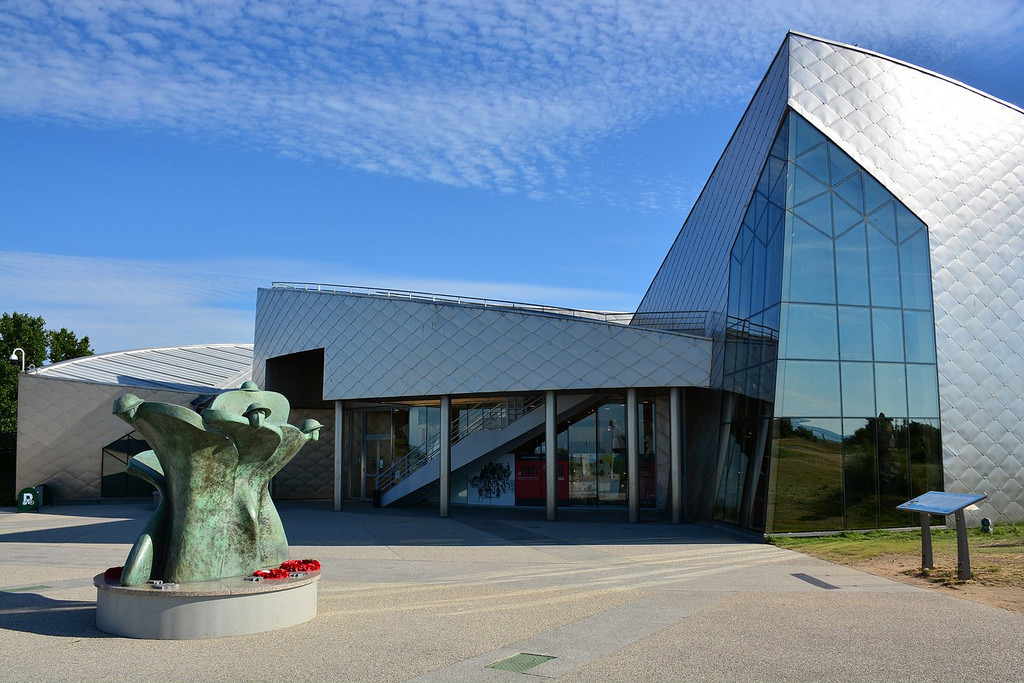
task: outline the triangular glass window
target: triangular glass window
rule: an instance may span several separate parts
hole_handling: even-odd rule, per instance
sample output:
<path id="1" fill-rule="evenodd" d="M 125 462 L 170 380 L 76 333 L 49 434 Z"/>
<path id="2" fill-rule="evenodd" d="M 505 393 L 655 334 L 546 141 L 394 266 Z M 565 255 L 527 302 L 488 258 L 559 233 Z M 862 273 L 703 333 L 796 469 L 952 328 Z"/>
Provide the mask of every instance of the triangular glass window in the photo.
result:
<path id="1" fill-rule="evenodd" d="M 831 182 L 834 186 L 860 170 L 859 166 L 846 154 L 833 144 L 829 152 L 830 162 Z"/>
<path id="2" fill-rule="evenodd" d="M 858 173 L 837 185 L 834 190 L 854 208 L 861 211 L 863 207 L 863 195 L 861 175 Z"/>
<path id="3" fill-rule="evenodd" d="M 796 161 L 797 165 L 810 173 L 821 182 L 825 184 L 829 184 L 828 166 L 828 152 L 826 143 L 822 143 L 799 156 Z"/>
<path id="4" fill-rule="evenodd" d="M 822 134 L 802 117 L 797 116 L 792 118 L 795 123 L 792 149 L 794 157 L 801 155 L 812 147 L 826 140 Z"/>
<path id="5" fill-rule="evenodd" d="M 896 222 L 895 201 L 888 202 L 867 217 L 870 223 L 880 230 L 895 242 L 897 241 L 896 226 Z"/>
<path id="6" fill-rule="evenodd" d="M 903 306 L 907 308 L 927 310 L 932 308 L 931 280 L 928 241 L 928 237 L 926 231 L 919 231 L 916 235 L 899 247 L 900 270 L 903 300 Z"/>
<path id="7" fill-rule="evenodd" d="M 919 219 L 908 209 L 901 203 L 897 202 L 896 211 L 897 235 L 899 242 L 903 242 L 924 227 L 924 223 Z"/>
<path id="8" fill-rule="evenodd" d="M 840 235 L 847 231 L 850 227 L 860 223 L 863 219 L 862 215 L 839 196 L 831 192 L 832 200 L 832 210 L 834 230 L 834 235 Z"/>
<path id="9" fill-rule="evenodd" d="M 773 158 L 769 159 L 768 169 L 774 178 L 772 182 L 769 197 L 770 201 L 780 208 L 784 209 L 786 201 L 786 173 L 787 163 L 783 160 Z"/>
<path id="10" fill-rule="evenodd" d="M 862 173 L 864 184 L 865 214 L 873 213 L 879 206 L 892 199 L 892 195 L 876 180 L 869 173 Z"/>
<path id="11" fill-rule="evenodd" d="M 793 168 L 790 175 L 792 184 L 792 191 L 791 196 L 793 204 L 798 204 L 826 191 L 828 187 L 806 172 L 798 168 Z"/>
<path id="12" fill-rule="evenodd" d="M 830 193 L 826 193 L 797 206 L 792 209 L 793 213 L 797 215 L 826 234 L 832 235 Z"/>

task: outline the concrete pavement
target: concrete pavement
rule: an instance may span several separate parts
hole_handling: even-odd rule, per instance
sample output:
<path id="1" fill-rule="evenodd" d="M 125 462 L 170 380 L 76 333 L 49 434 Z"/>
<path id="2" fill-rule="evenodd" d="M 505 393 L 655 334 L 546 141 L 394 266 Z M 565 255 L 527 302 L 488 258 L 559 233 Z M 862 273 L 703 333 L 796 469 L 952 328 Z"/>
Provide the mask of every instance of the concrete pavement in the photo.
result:
<path id="1" fill-rule="evenodd" d="M 700 526 L 625 522 L 625 512 L 564 514 L 559 522 L 544 521 L 543 511 L 454 509 L 453 518 L 441 519 L 430 509 L 377 510 L 352 506 L 339 514 L 321 503 L 280 505 L 294 557 L 315 557 L 323 563 L 317 619 L 286 630 L 207 641 L 146 641 L 111 637 L 95 629 L 94 573 L 121 563 L 152 510 L 144 504 L 56 506 L 38 514 L 0 511 L 0 681 L 125 679 L 164 680 L 526 681 L 525 675 L 570 681 L 767 680 L 1024 680 L 1024 616 L 899 583 Z M 485 667 L 521 652 L 553 658 L 519 674 Z"/>

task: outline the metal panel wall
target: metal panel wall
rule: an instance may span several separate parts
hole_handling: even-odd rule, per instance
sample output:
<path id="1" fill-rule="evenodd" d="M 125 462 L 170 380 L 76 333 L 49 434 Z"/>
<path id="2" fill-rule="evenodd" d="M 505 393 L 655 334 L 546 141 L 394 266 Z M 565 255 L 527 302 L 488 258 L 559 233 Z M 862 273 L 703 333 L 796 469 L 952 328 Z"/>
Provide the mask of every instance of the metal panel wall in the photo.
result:
<path id="1" fill-rule="evenodd" d="M 810 121 L 881 182 L 929 226 L 946 486 L 948 490 L 988 493 L 976 516 L 1024 520 L 1024 361 L 1024 111 L 945 78 L 880 55 L 803 36 L 790 35 L 790 106 Z"/>
<path id="2" fill-rule="evenodd" d="M 262 383 L 266 358 L 317 348 L 325 348 L 324 399 L 342 399 L 487 393 L 512 393 L 547 390 L 587 390 L 605 388 L 708 385 L 711 343 L 706 339 L 605 323 L 540 315 L 468 305 L 424 303 L 355 294 L 262 288 L 258 293 L 254 377 Z"/>
<path id="3" fill-rule="evenodd" d="M 120 395 L 130 392 L 145 400 L 188 405 L 197 395 L 193 393 L 179 393 L 53 378 L 24 373 L 19 376 L 19 407 L 16 487 L 20 488 L 45 483 L 53 487 L 55 498 L 59 500 L 96 500 L 100 499 L 102 470 L 102 449 L 116 440 L 133 431 L 132 427 L 112 414 L 113 401 Z"/>

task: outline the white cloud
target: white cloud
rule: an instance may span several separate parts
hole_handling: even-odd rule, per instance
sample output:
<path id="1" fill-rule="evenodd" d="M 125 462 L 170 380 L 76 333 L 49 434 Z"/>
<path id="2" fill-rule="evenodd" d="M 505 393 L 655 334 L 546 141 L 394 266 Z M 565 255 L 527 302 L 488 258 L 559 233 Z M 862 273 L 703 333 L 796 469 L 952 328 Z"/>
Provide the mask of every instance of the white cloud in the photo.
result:
<path id="1" fill-rule="evenodd" d="M 234 259 L 179 261 L 128 260 L 0 251 L 0 304 L 5 312 L 19 312 L 42 316 L 50 327 L 67 327 L 80 336 L 88 335 L 95 351 L 101 352 L 158 346 L 212 343 L 251 342 L 253 337 L 256 289 L 270 286 L 274 280 L 297 282 L 324 282 L 591 309 L 631 310 L 638 303 L 634 293 L 526 285 L 513 282 L 412 278 L 346 269 L 315 261 Z"/>
<path id="2" fill-rule="evenodd" d="M 172 2 L 168 0 L 91 0 L 47 4 L 17 0 L 0 5 L 0 111 L 8 116 L 54 118 L 96 125 L 127 125 L 258 146 L 291 156 L 328 159 L 347 167 L 421 180 L 518 192 L 573 194 L 573 163 L 595 142 L 666 112 L 745 102 L 787 29 L 794 28 L 882 50 L 904 45 L 909 52 L 937 55 L 975 45 L 1006 45 L 1024 33 L 1024 12 L 1011 1 L 981 0 L 968 4 L 930 1 L 837 3 L 805 2 L 567 2 L 520 0 L 486 3 L 464 1 L 346 0 L 335 2 Z"/>

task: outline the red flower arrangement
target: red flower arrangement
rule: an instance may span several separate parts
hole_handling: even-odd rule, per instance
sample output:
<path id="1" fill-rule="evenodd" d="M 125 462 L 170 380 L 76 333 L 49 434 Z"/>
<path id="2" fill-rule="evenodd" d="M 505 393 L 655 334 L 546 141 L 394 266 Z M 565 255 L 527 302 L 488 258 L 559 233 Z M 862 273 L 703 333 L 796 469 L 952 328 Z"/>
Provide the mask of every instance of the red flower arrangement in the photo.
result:
<path id="1" fill-rule="evenodd" d="M 314 559 L 303 559 L 301 560 L 290 560 L 283 562 L 280 566 L 281 568 L 290 572 L 306 572 L 319 571 L 321 567 L 320 563 Z"/>
<path id="2" fill-rule="evenodd" d="M 265 570 L 255 570 L 252 575 L 271 580 L 289 578 L 291 572 L 308 572 L 319 571 L 321 567 L 320 563 L 314 559 L 305 559 L 301 560 L 289 560 L 282 563 L 279 568 L 273 568 Z"/>
<path id="3" fill-rule="evenodd" d="M 120 580 L 123 570 L 123 566 L 118 566 L 114 567 L 110 567 L 104 571 L 104 578 L 109 581 Z"/>
<path id="4" fill-rule="evenodd" d="M 272 568 L 267 570 L 257 570 L 253 572 L 253 576 L 257 576 L 266 579 L 279 579 L 288 578 L 290 574 L 288 571 L 280 568 Z"/>

